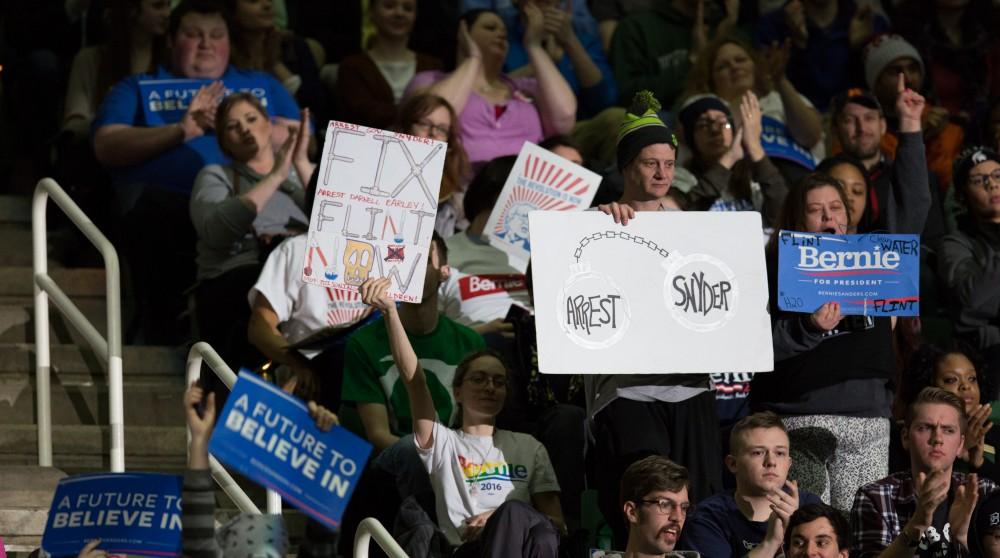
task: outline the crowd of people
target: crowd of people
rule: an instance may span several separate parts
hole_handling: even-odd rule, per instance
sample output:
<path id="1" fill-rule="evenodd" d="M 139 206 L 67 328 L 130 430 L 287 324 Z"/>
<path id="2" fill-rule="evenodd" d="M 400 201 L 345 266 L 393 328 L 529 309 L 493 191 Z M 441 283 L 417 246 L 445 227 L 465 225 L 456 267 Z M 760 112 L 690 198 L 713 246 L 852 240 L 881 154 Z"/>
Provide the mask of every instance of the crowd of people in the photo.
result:
<path id="1" fill-rule="evenodd" d="M 42 171 L 58 177 L 115 242 L 124 263 L 128 343 L 173 345 L 206 340 L 234 366 L 252 367 L 310 404 L 324 428 L 338 420 L 376 448 L 337 534 L 310 522 L 298 554 L 321 556 L 349 553 L 354 527 L 366 515 L 380 518 L 411 556 L 573 556 L 596 540 L 588 508 L 598 508 L 614 549 L 636 556 L 1000 557 L 1000 470 L 992 421 L 1000 359 L 1000 8 L 989 0 L 357 0 L 320 3 L 287 0 L 52 0 L 36 3 L 4 52 L 4 100 L 27 131 L 18 147 Z M 487 238 L 488 219 L 524 142 L 532 142 L 602 175 L 593 208 L 625 228 L 639 211 L 754 211 L 761 214 L 761 237 L 738 240 L 765 243 L 774 351 L 774 371 L 765 373 L 547 375 L 538 369 L 531 271 L 519 271 Z M 386 297 L 388 279 L 371 279 L 354 293 L 307 285 L 301 272 L 318 258 L 307 238 L 323 133 L 330 118 L 448 143 L 421 303 L 396 305 Z M 798 314 L 777 308 L 777 230 L 835 234 L 884 232 L 920 235 L 921 317 L 843 316 L 836 301 Z M 210 536 L 206 440 L 227 392 L 209 372 L 184 398 L 193 439 L 185 497 L 185 549 L 193 555 L 231 555 Z M 48 33 L 29 33 L 44 20 Z"/>

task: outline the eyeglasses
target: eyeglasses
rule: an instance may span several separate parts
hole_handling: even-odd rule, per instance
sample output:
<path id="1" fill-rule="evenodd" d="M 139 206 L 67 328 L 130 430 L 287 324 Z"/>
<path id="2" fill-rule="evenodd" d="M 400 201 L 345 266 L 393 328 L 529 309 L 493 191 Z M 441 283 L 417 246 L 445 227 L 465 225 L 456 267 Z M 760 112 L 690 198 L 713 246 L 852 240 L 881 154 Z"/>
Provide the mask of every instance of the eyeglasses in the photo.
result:
<path id="1" fill-rule="evenodd" d="M 988 174 L 969 174 L 968 181 L 969 186 L 986 188 L 988 180 L 996 184 L 1000 184 L 1000 167 Z"/>
<path id="2" fill-rule="evenodd" d="M 426 120 L 421 120 L 413 124 L 414 128 L 422 133 L 426 133 L 435 138 L 444 140 L 447 139 L 450 133 L 450 127 L 448 126 L 435 124 L 425 119 Z"/>
<path id="3" fill-rule="evenodd" d="M 689 510 L 690 506 L 688 503 L 679 504 L 671 500 L 666 499 L 654 500 L 649 500 L 645 499 L 640 501 L 642 504 L 655 505 L 658 512 L 662 515 L 666 515 L 671 514 L 674 510 L 679 509 L 682 515 L 686 516 Z"/>
<path id="4" fill-rule="evenodd" d="M 696 121 L 695 125 L 695 129 L 699 131 L 703 131 L 725 130 L 732 129 L 732 125 L 727 119 L 719 119 L 703 118 Z"/>
<path id="5" fill-rule="evenodd" d="M 506 377 L 501 375 L 491 376 L 487 374 L 472 374 L 466 379 L 469 383 L 477 387 L 483 387 L 490 383 L 496 388 L 506 388 L 508 382 Z"/>

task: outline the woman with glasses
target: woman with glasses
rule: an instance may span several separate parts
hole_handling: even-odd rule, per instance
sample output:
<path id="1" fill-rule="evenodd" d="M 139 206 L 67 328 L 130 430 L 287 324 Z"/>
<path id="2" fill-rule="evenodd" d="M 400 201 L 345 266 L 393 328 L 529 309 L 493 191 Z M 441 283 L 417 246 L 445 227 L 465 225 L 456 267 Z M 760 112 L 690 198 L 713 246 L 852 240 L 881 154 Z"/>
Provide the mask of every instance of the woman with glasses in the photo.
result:
<path id="1" fill-rule="evenodd" d="M 740 126 L 734 125 L 732 112 L 727 104 L 718 96 L 710 94 L 697 95 L 687 100 L 678 115 L 684 140 L 693 155 L 687 167 L 697 179 L 696 185 L 687 193 L 691 210 L 730 211 L 757 211 L 763 214 L 765 227 L 773 227 L 787 192 L 785 181 L 765 152 L 761 143 L 762 117 L 759 100 L 752 91 L 746 91 L 739 104 Z"/>
<path id="2" fill-rule="evenodd" d="M 408 45 L 416 17 L 416 0 L 371 0 L 369 8 L 369 18 L 376 32 L 370 39 L 365 51 L 344 57 L 340 65 L 337 76 L 337 97 L 344 113 L 351 122 L 385 130 L 398 120 L 398 107 L 408 83 L 418 73 L 442 68 L 440 60 L 429 55 L 413 51 Z"/>
<path id="3" fill-rule="evenodd" d="M 439 194 L 439 201 L 435 229 L 444 239 L 453 235 L 457 226 L 464 228 L 468 224 L 462 212 L 462 200 L 469 173 L 468 158 L 458 135 L 457 117 L 454 110 L 446 99 L 426 92 L 409 97 L 400 106 L 394 129 L 419 137 L 447 142 L 447 148 L 442 179 Z"/>
<path id="4" fill-rule="evenodd" d="M 504 22 L 495 11 L 478 9 L 465 12 L 459 21 L 457 67 L 449 74 L 438 71 L 419 73 L 408 86 L 408 93 L 427 91 L 445 98 L 459 115 L 460 135 L 473 166 L 482 164 L 500 156 L 518 154 L 525 140 L 538 143 L 548 136 L 571 133 L 575 122 L 577 98 L 542 45 L 545 29 L 545 20 L 541 8 L 532 2 L 522 5 L 524 16 L 524 46 L 530 61 L 531 76 L 511 77 L 501 72 L 508 51 L 507 32 Z"/>
<path id="5" fill-rule="evenodd" d="M 452 384 L 458 428 L 452 429 L 438 422 L 433 399 L 422 367 L 404 330 L 394 303 L 387 295 L 390 279 L 382 278 L 367 281 L 361 285 L 362 300 L 383 313 L 394 361 L 408 393 L 417 450 L 429 474 L 434 490 L 438 523 L 450 544 L 456 548 L 455 556 L 523 556 L 554 557 L 558 555 L 560 532 L 566 532 L 559 497 L 559 486 L 545 448 L 530 435 L 495 429 L 495 421 L 507 398 L 508 371 L 498 355 L 491 351 L 480 351 L 467 356 L 456 368 Z"/>
<path id="6" fill-rule="evenodd" d="M 938 255 L 939 276 L 950 297 L 956 333 L 966 338 L 982 350 L 991 368 L 996 371 L 1000 365 L 1000 154 L 986 147 L 980 146 L 966 149 L 954 163 L 953 182 L 956 197 L 965 205 L 967 212 L 960 220 L 959 229 L 942 240 Z"/>

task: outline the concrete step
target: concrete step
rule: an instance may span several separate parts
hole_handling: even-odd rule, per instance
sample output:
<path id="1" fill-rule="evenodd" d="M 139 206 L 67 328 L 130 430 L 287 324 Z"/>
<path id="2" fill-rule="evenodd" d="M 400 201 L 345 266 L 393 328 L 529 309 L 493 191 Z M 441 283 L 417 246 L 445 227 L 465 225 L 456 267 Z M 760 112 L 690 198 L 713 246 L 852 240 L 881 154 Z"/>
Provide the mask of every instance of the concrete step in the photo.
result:
<path id="1" fill-rule="evenodd" d="M 123 362 L 124 378 L 127 385 L 130 381 L 148 382 L 155 381 L 161 376 L 169 379 L 183 378 L 187 352 L 186 348 L 155 346 L 124 346 L 123 351 Z M 63 383 L 79 383 L 105 378 L 104 366 L 89 349 L 80 346 L 67 344 L 53 344 L 50 348 L 50 362 L 53 374 L 58 375 Z M 0 343 L 0 380 L 6 376 L 34 375 L 35 367 L 35 345 L 31 343 Z"/>
<path id="2" fill-rule="evenodd" d="M 126 469 L 160 472 L 176 472 L 183 469 L 186 459 L 186 427 L 178 425 L 173 427 L 132 425 L 126 423 L 125 430 Z M 53 464 L 66 472 L 97 471 L 109 469 L 108 456 L 110 439 L 108 426 L 80 425 L 53 425 Z M 33 425 L 13 424 L 0 427 L 0 465 L 28 465 L 37 463 L 37 428 Z"/>
<path id="3" fill-rule="evenodd" d="M 0 466 L 0 515 L 0 532 L 4 535 L 5 547 L 13 551 L 29 551 L 32 544 L 36 549 L 44 531 L 47 515 L 56 486 L 61 478 L 67 474 L 57 468 L 30 466 Z"/>
<path id="4" fill-rule="evenodd" d="M 34 338 L 34 302 L 31 296 L 0 296 L 0 343 L 17 343 L 32 342 Z M 49 317 L 50 323 L 50 339 L 55 343 L 87 345 L 85 341 L 55 307 L 50 303 Z M 78 297 L 72 300 L 83 314 L 102 335 L 106 335 L 106 306 L 103 299 L 91 297 Z"/>
<path id="5" fill-rule="evenodd" d="M 126 381 L 124 388 L 124 420 L 126 425 L 161 426 L 176 426 L 184 423 L 182 403 L 185 386 L 182 375 L 171 379 L 161 378 L 157 381 L 149 381 L 142 377 Z M 56 425 L 100 425 L 109 423 L 109 397 L 107 383 L 103 378 L 81 382 L 70 382 L 54 376 L 51 383 L 50 395 L 51 399 L 52 423 Z M 34 376 L 21 375 L 17 377 L 0 374 L 0 425 L 15 424 L 36 424 L 36 393 Z"/>
<path id="6" fill-rule="evenodd" d="M 31 198 L 27 196 L 0 195 L 0 223 L 30 225 L 31 219 Z"/>
<path id="7" fill-rule="evenodd" d="M 0 222 L 0 259 L 0 266 L 13 266 L 32 267 L 32 232 L 29 224 L 4 222 Z M 53 262 L 49 265 L 57 265 Z"/>
<path id="8" fill-rule="evenodd" d="M 57 285 L 71 298 L 80 297 L 88 297 L 103 298 L 105 294 L 105 272 L 103 268 L 51 268 L 48 272 Z M 33 270 L 29 262 L 28 266 L 19 267 L 9 266 L 0 268 L 0 296 L 33 296 Z M 24 248 L 30 251 L 30 246 Z"/>

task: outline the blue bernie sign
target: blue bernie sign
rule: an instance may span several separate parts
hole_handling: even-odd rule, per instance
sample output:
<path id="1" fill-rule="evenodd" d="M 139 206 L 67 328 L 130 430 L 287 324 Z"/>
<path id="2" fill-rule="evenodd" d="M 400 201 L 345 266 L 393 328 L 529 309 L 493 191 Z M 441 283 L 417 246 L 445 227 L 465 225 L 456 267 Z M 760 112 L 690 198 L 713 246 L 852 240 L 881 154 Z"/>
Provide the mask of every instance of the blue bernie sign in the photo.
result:
<path id="1" fill-rule="evenodd" d="M 156 126 L 180 122 L 192 100 L 202 86 L 209 85 L 215 80 L 199 79 L 148 79 L 139 81 L 141 103 L 147 125 Z M 266 109 L 274 116 L 274 111 L 269 107 L 268 90 L 261 80 L 241 75 L 235 72 L 228 72 L 222 77 L 226 96 L 234 92 L 248 91 L 258 98 Z"/>
<path id="2" fill-rule="evenodd" d="M 97 473 L 65 477 L 57 486 L 42 539 L 42 549 L 53 556 L 76 556 L 90 540 L 101 539 L 98 549 L 111 554 L 168 557 L 180 556 L 182 527 L 181 501 L 182 481 L 181 476 L 150 473 Z"/>
<path id="3" fill-rule="evenodd" d="M 774 118 L 767 116 L 762 116 L 762 123 L 761 144 L 768 157 L 785 159 L 799 164 L 810 170 L 814 170 L 817 163 L 811 152 L 806 148 L 796 143 L 786 125 Z"/>
<path id="4" fill-rule="evenodd" d="M 210 453 L 252 480 L 275 491 L 300 510 L 330 528 L 336 528 L 370 454 L 372 445 L 341 427 L 335 426 L 327 433 L 317 428 L 304 403 L 250 372 L 241 371 L 217 423 L 209 444 Z"/>
<path id="5" fill-rule="evenodd" d="M 919 235 L 885 234 L 842 235 L 807 233 L 781 230 L 779 236 L 778 308 L 788 311 L 811 313 L 827 302 L 839 302 L 843 315 L 890 316 L 919 316 L 919 262 L 920 246 Z"/>

